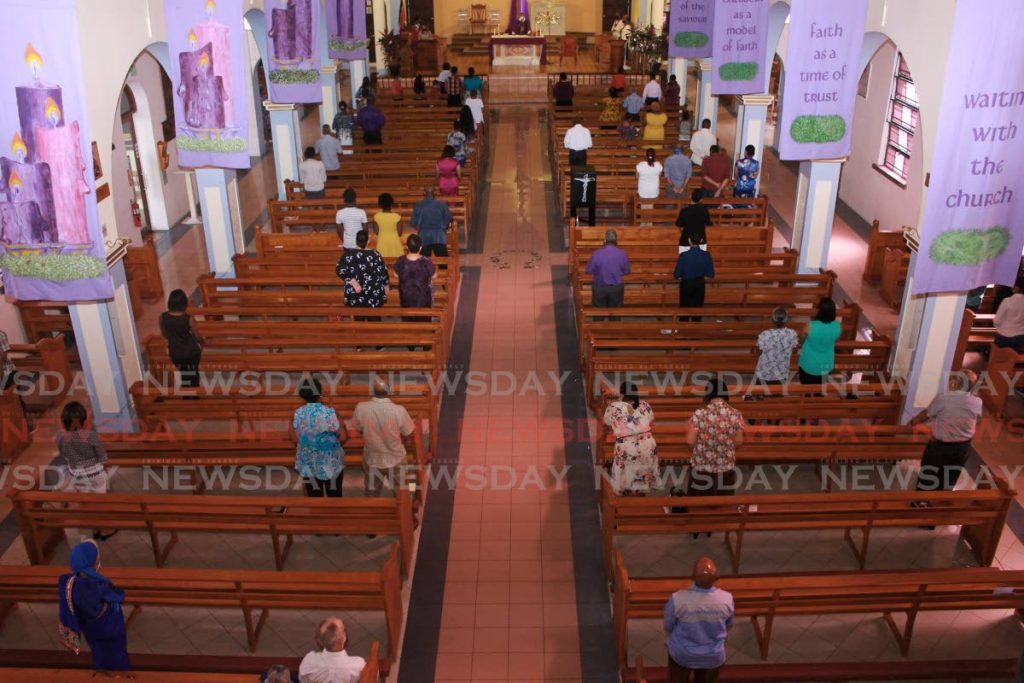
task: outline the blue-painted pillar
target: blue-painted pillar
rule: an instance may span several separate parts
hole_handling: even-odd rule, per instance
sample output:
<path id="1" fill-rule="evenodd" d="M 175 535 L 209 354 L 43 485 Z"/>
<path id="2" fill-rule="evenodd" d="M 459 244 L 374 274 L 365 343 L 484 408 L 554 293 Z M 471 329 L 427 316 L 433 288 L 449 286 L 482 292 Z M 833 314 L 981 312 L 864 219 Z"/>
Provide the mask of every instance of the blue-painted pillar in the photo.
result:
<path id="1" fill-rule="evenodd" d="M 241 226 L 237 225 L 237 214 L 230 199 L 231 195 L 237 193 L 237 179 L 235 171 L 211 168 L 201 168 L 196 170 L 196 178 L 202 215 L 208 259 L 211 271 L 218 277 L 234 277 L 235 273 L 232 258 L 236 253 L 244 252 L 244 241 L 241 237 Z"/>
<path id="2" fill-rule="evenodd" d="M 711 132 L 717 135 L 718 97 L 711 94 L 712 64 L 710 59 L 699 59 L 700 73 L 697 94 L 697 106 L 695 128 L 700 128 L 703 119 L 711 119 Z"/>
<path id="3" fill-rule="evenodd" d="M 349 61 L 350 73 L 350 90 L 352 111 L 355 111 L 356 103 L 356 96 L 357 92 L 361 86 L 363 80 L 368 74 L 368 62 L 364 59 Z"/>
<path id="4" fill-rule="evenodd" d="M 301 146 L 300 127 L 297 104 L 280 104 L 264 101 L 264 107 L 269 111 L 278 191 L 278 199 L 286 200 L 285 180 L 299 180 L 298 172 Z"/>
<path id="5" fill-rule="evenodd" d="M 337 102 L 339 101 L 337 83 L 337 77 L 338 69 L 337 64 L 329 55 L 329 33 L 327 23 L 326 12 L 321 12 L 320 41 L 320 53 L 321 59 L 320 78 L 322 102 L 320 108 L 320 115 L 321 125 L 332 125 L 334 116 L 337 112 Z"/>
<path id="6" fill-rule="evenodd" d="M 773 100 L 773 96 L 766 94 L 753 94 L 738 96 L 737 130 L 734 137 L 735 145 L 733 160 L 743 159 L 745 147 L 752 144 L 755 148 L 755 158 L 763 163 L 763 157 L 765 134 L 767 126 L 768 110 Z M 760 175 L 756 186 L 759 191 Z"/>
<path id="7" fill-rule="evenodd" d="M 843 159 L 806 161 L 800 163 L 793 226 L 792 247 L 799 251 L 798 273 L 815 273 L 827 267 L 829 247 L 837 197 Z"/>

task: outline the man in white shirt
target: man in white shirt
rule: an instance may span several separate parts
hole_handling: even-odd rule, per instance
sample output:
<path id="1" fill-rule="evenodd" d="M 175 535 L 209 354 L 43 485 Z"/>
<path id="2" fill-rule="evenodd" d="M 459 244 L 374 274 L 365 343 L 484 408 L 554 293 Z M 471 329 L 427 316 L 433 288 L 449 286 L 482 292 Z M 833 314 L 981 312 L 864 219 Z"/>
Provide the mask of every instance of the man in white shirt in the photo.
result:
<path id="1" fill-rule="evenodd" d="M 712 146 L 717 144 L 717 139 L 711 130 L 711 120 L 706 118 L 702 120 L 701 129 L 693 134 L 690 141 L 691 161 L 694 166 L 701 165 L 705 157 L 709 155 Z"/>
<path id="2" fill-rule="evenodd" d="M 315 144 L 315 150 L 324 166 L 327 171 L 334 171 L 340 168 L 339 156 L 343 153 L 342 147 L 338 138 L 334 136 L 329 125 L 322 126 L 322 135 Z"/>
<path id="3" fill-rule="evenodd" d="M 366 663 L 362 657 L 348 655 L 344 648 L 347 642 L 347 636 L 343 622 L 334 616 L 321 621 L 316 634 L 316 643 L 320 649 L 306 654 L 299 666 L 299 683 L 357 683 Z"/>
<path id="4" fill-rule="evenodd" d="M 994 345 L 1001 348 L 1012 348 L 1019 353 L 1024 353 L 1024 279 L 1019 279 L 1015 284 L 1012 295 L 1001 302 L 993 320 L 996 333 Z"/>
<path id="5" fill-rule="evenodd" d="M 917 485 L 918 491 L 953 490 L 966 460 L 977 423 L 983 412 L 981 399 L 970 392 L 978 376 L 970 371 L 950 374 L 947 390 L 937 395 L 925 410 L 910 421 L 910 425 L 914 426 L 927 422 L 931 425 L 932 436 L 923 453 Z M 927 506 L 927 502 L 917 501 L 916 506 Z"/>
<path id="6" fill-rule="evenodd" d="M 323 198 L 325 194 L 325 185 L 327 177 L 324 163 L 316 158 L 316 150 L 312 147 L 306 147 L 304 154 L 304 159 L 299 166 L 299 178 L 303 185 L 304 192 L 307 199 Z"/>
<path id="7" fill-rule="evenodd" d="M 656 101 L 660 101 L 662 94 L 662 89 L 659 80 L 660 77 L 656 74 L 651 74 L 648 82 L 643 89 L 642 94 L 645 102 L 645 106 L 649 106 Z"/>
<path id="8" fill-rule="evenodd" d="M 474 122 L 474 130 L 479 128 L 484 122 L 484 112 L 483 114 L 484 105 L 482 101 L 479 97 L 479 93 L 475 90 L 472 90 L 469 94 L 469 96 L 465 102 L 465 106 L 469 107 L 472 113 Z"/>
<path id="9" fill-rule="evenodd" d="M 396 468 L 400 468 L 406 461 L 407 451 L 403 440 L 412 435 L 416 425 L 406 409 L 390 400 L 391 389 L 381 377 L 374 379 L 372 386 L 373 398 L 355 405 L 351 422 L 352 427 L 361 433 L 364 441 L 364 453 L 365 490 L 368 497 L 378 497 L 385 486 L 393 490 L 399 484 L 396 480 Z"/>
<path id="10" fill-rule="evenodd" d="M 582 166 L 587 164 L 587 150 L 593 147 L 592 137 L 589 129 L 584 126 L 581 118 L 578 117 L 574 119 L 574 125 L 565 133 L 563 145 L 569 152 L 569 166 Z"/>
<path id="11" fill-rule="evenodd" d="M 343 241 L 343 248 L 348 249 L 357 249 L 356 236 L 368 221 L 366 212 L 356 206 L 356 191 L 352 188 L 347 188 L 343 194 L 344 207 L 336 213 L 336 219 L 339 235 Z"/>

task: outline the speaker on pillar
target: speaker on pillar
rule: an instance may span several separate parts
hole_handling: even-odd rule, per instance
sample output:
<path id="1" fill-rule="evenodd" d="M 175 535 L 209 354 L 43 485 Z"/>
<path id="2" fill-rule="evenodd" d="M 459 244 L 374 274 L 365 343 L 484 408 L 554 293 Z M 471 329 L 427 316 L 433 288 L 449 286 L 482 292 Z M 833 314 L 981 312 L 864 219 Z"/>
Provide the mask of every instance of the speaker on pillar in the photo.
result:
<path id="1" fill-rule="evenodd" d="M 580 220 L 579 210 L 585 208 L 588 212 L 588 218 L 587 223 L 591 226 L 596 226 L 596 218 L 597 172 L 593 166 L 571 166 L 570 209 L 570 215 Z"/>

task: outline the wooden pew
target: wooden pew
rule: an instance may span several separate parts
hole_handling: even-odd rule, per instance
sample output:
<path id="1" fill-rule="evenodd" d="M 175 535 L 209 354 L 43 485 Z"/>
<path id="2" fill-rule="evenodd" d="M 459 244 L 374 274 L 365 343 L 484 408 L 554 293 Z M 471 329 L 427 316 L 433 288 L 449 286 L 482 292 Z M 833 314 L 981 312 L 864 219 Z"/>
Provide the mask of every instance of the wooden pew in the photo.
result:
<path id="1" fill-rule="evenodd" d="M 390 660 L 396 657 L 403 618 L 398 550 L 395 544 L 380 571 L 348 572 L 283 572 L 256 570 L 229 570 L 104 567 L 104 575 L 126 593 L 125 608 L 132 607 L 126 619 L 129 626 L 137 611 L 147 606 L 240 610 L 244 618 L 249 650 L 255 653 L 262 629 L 272 610 L 295 610 L 384 611 L 388 636 L 387 650 Z M 0 623 L 18 603 L 55 604 L 60 597 L 55 589 L 59 577 L 67 571 L 66 567 L 0 565 Z"/>
<path id="2" fill-rule="evenodd" d="M 888 571 L 828 572 L 805 574 L 772 574 L 724 577 L 715 585 L 733 594 L 737 617 L 751 619 L 763 660 L 768 656 L 772 631 L 776 618 L 790 616 L 881 613 L 905 656 L 909 650 L 916 617 L 920 612 L 994 609 L 1015 610 L 1024 607 L 1024 571 L 1001 570 L 989 567 Z M 620 666 L 627 662 L 627 629 L 629 619 L 662 619 L 665 604 L 672 593 L 691 584 L 690 578 L 630 577 L 616 551 L 616 579 L 612 600 L 613 618 Z M 894 613 L 906 615 L 904 626 L 897 626 Z"/>
<path id="3" fill-rule="evenodd" d="M 31 444 L 33 440 L 32 434 L 29 430 L 28 422 L 20 399 L 13 389 L 0 392 L 0 464 L 7 464 L 13 462 L 15 458 Z"/>
<path id="4" fill-rule="evenodd" d="M 724 532 L 733 572 L 739 573 L 745 534 L 758 531 L 781 531 L 842 530 L 844 537 L 861 569 L 865 568 L 871 532 L 876 529 L 948 525 L 958 525 L 977 562 L 986 566 L 992 563 L 1015 492 L 997 478 L 995 488 L 982 487 L 977 490 L 943 491 L 936 492 L 893 490 L 860 492 L 797 493 L 670 497 L 662 496 L 620 496 L 615 494 L 607 480 L 602 480 L 601 510 L 605 560 L 609 578 L 614 579 L 612 562 L 615 535 L 675 535 L 706 532 Z M 686 513 L 672 513 L 672 504 L 685 507 Z M 913 507 L 915 501 L 928 502 L 928 507 Z M 853 531 L 860 531 L 860 540 L 855 540 Z"/>
<path id="5" fill-rule="evenodd" d="M 910 252 L 903 236 L 903 231 L 908 226 L 896 231 L 882 231 L 879 222 L 876 218 L 872 223 L 864 269 L 862 279 L 867 283 L 877 287 L 881 282 L 884 271 L 885 252 L 888 248 Z"/>
<path id="6" fill-rule="evenodd" d="M 831 297 L 837 275 L 830 271 L 819 274 L 804 274 L 770 273 L 750 274 L 737 270 L 726 273 L 716 273 L 716 277 L 707 282 L 705 304 L 712 306 L 725 306 L 755 304 L 793 305 L 798 304 L 816 305 L 822 297 Z M 679 284 L 671 275 L 649 276 L 643 279 L 632 275 L 623 279 L 625 305 L 657 306 L 678 304 L 679 294 Z M 582 301 L 592 301 L 592 278 L 586 275 L 575 290 Z"/>
<path id="7" fill-rule="evenodd" d="M 700 203 L 708 206 L 712 225 L 758 226 L 768 224 L 767 210 L 769 203 L 767 195 L 761 195 L 755 198 L 713 197 L 703 199 Z M 637 225 L 649 224 L 654 225 L 674 225 L 681 209 L 692 204 L 689 198 L 658 198 L 653 200 L 643 199 L 634 194 L 632 198 L 632 224 Z"/>
<path id="8" fill-rule="evenodd" d="M 1018 353 L 1013 348 L 999 348 L 993 344 L 990 348 L 988 362 L 986 369 L 988 377 L 987 385 L 979 389 L 979 394 L 987 411 L 999 418 L 1005 417 L 1005 406 L 1012 391 L 1024 389 L 1024 354 Z"/>
<path id="9" fill-rule="evenodd" d="M 29 559 L 31 564 L 50 564 L 55 546 L 64 543 L 67 529 L 109 529 L 143 531 L 148 533 L 155 566 L 164 567 L 180 533 L 222 533 L 269 534 L 272 538 L 275 567 L 283 571 L 295 535 L 323 534 L 340 535 L 397 535 L 403 577 L 407 576 L 411 566 L 413 538 L 412 494 L 406 489 L 397 489 L 395 497 L 365 498 L 313 498 L 282 495 L 268 496 L 207 495 L 200 497 L 148 493 L 111 493 L 97 494 L 31 490 L 14 491 L 10 497 Z M 160 533 L 170 533 L 166 542 L 161 542 Z"/>
<path id="10" fill-rule="evenodd" d="M 73 378 L 69 357 L 62 333 L 54 337 L 45 336 L 37 342 L 29 344 L 11 344 L 8 358 L 19 372 L 36 374 L 32 389 L 21 394 L 27 411 L 33 415 L 40 415 L 52 407 L 60 403 L 71 387 Z"/>
<path id="11" fill-rule="evenodd" d="M 163 285 L 159 267 L 159 261 L 153 240 L 149 238 L 139 247 L 127 247 L 124 261 L 127 281 L 129 288 L 134 318 L 139 318 L 144 309 L 144 303 L 156 305 L 163 303 L 164 297 Z"/>
<path id="12" fill-rule="evenodd" d="M 640 227 L 636 226 L 600 227 L 579 226 L 574 220 L 569 220 L 569 262 L 571 273 L 578 262 L 585 262 L 593 252 L 604 245 L 604 234 L 607 229 L 616 229 L 619 247 L 624 249 L 631 258 L 644 256 L 665 258 L 673 254 L 678 255 L 679 228 L 673 227 Z M 767 254 L 772 252 L 773 226 L 767 224 L 760 226 L 749 227 L 735 226 L 713 226 L 707 229 L 708 247 L 716 254 L 726 249 L 732 253 Z"/>
<path id="13" fill-rule="evenodd" d="M 884 253 L 883 266 L 879 288 L 880 297 L 892 308 L 898 312 L 902 302 L 903 290 L 909 272 L 910 252 L 906 249 L 887 248 Z"/>

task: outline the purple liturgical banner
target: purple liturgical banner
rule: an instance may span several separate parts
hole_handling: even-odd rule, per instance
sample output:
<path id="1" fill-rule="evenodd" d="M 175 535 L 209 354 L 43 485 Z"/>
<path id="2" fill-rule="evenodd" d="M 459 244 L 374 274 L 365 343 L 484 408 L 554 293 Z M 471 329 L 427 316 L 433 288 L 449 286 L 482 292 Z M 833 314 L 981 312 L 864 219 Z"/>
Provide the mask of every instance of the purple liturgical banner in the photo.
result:
<path id="1" fill-rule="evenodd" d="M 1024 44 L 1019 37 L 1019 28 L 1024 22 L 1024 4 L 1017 0 L 975 0 L 957 3 L 952 39 L 948 57 L 930 181 L 911 293 L 962 291 L 989 284 L 1013 285 L 1024 244 L 1024 117 Z"/>
<path id="2" fill-rule="evenodd" d="M 712 57 L 712 44 L 714 9 L 714 0 L 672 0 L 670 5 L 669 56 L 692 59 Z"/>
<path id="3" fill-rule="evenodd" d="M 320 48 L 320 0 L 266 0 L 265 7 L 269 17 L 267 22 L 268 44 L 270 53 L 269 70 L 270 99 L 277 103 L 318 103 L 322 101 L 322 90 L 320 86 L 321 53 Z"/>
<path id="4" fill-rule="evenodd" d="M 328 34 L 328 54 L 331 59 L 358 60 L 368 59 L 365 3 L 361 0 L 326 0 Z"/>
<path id="5" fill-rule="evenodd" d="M 247 94 L 248 79 L 245 61 L 242 0 L 165 0 L 164 4 L 169 46 L 177 136 L 176 141 L 180 165 L 186 167 L 249 168 Z"/>
<path id="6" fill-rule="evenodd" d="M 860 61 L 868 0 L 843 0 L 839 2 L 823 2 L 819 0 L 793 0 L 790 16 L 786 62 L 786 82 L 783 95 L 779 157 L 784 160 L 805 160 L 839 158 L 849 155 Z"/>
<path id="7" fill-rule="evenodd" d="M 91 151 L 92 137 L 85 114 L 76 5 L 74 0 L 0 0 L 4 20 L 0 25 L 0 131 L 0 262 L 6 295 L 19 300 L 91 301 L 113 297 L 97 208 Z"/>
<path id="8" fill-rule="evenodd" d="M 765 76 L 767 53 L 767 36 L 769 0 L 715 0 L 715 9 L 712 46 L 712 95 L 763 93 L 766 80 Z"/>

